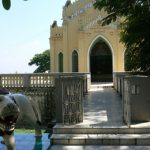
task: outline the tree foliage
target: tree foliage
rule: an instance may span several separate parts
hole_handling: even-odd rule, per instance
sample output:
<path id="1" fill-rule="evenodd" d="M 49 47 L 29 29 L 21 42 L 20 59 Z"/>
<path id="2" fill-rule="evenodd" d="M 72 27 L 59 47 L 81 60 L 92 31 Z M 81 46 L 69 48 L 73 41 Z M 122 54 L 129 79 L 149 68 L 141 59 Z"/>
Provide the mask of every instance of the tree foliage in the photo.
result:
<path id="1" fill-rule="evenodd" d="M 121 32 L 121 36 L 120 40 L 125 44 L 126 48 L 126 58 L 127 64 L 126 66 L 127 70 L 136 71 L 143 71 L 149 73 L 150 73 L 150 22 L 150 9 L 149 0 L 100 0 L 96 0 L 94 4 L 94 7 L 100 10 L 104 9 L 108 14 L 106 17 L 101 20 L 102 25 L 107 25 L 119 18 L 124 18 L 121 20 L 123 20 L 120 24 Z"/>
<path id="2" fill-rule="evenodd" d="M 10 9 L 11 5 L 11 0 L 2 0 L 2 4 L 5 9 L 8 10 Z M 28 0 L 23 0 L 26 1 Z"/>
<path id="3" fill-rule="evenodd" d="M 11 1 L 9 0 L 2 0 L 2 4 L 5 9 L 8 10 L 10 9 L 11 5 Z"/>
<path id="4" fill-rule="evenodd" d="M 31 66 L 31 65 L 35 65 L 38 66 L 36 70 L 35 69 L 34 73 L 42 73 L 46 71 L 49 71 L 50 69 L 50 50 L 45 50 L 44 52 L 39 54 L 35 54 L 35 55 L 30 61 L 28 64 Z"/>

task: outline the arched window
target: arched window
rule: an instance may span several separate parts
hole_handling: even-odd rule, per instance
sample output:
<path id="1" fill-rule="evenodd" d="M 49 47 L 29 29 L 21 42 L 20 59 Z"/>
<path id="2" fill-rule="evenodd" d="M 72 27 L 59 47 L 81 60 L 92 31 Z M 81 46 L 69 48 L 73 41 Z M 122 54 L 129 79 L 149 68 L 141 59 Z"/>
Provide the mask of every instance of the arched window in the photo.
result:
<path id="1" fill-rule="evenodd" d="M 72 53 L 72 72 L 78 72 L 78 54 L 76 50 L 75 49 Z"/>
<path id="2" fill-rule="evenodd" d="M 59 57 L 58 62 L 59 60 L 58 64 L 59 66 L 58 65 L 59 69 L 58 67 L 59 72 L 63 72 L 63 53 L 61 51 L 58 56 Z"/>

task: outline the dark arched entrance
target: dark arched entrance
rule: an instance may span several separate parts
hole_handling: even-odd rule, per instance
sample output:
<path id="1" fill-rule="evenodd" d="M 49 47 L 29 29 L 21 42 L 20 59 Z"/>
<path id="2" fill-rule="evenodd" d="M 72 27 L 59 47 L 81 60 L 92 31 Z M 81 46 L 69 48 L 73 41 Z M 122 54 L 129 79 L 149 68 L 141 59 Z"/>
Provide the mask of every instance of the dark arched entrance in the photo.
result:
<path id="1" fill-rule="evenodd" d="M 106 43 L 107 42 L 105 42 L 101 40 L 100 40 L 96 42 L 93 46 L 91 50 L 90 57 L 90 65 L 91 77 L 91 81 L 94 82 L 112 82 L 112 55 L 111 51 L 109 47 Z"/>

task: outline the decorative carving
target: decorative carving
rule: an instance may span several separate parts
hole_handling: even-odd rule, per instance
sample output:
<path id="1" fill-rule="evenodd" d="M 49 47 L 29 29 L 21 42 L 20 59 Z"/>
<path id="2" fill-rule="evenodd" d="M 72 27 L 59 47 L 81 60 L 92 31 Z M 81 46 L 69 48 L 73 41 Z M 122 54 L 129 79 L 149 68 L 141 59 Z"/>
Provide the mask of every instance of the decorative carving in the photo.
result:
<path id="1" fill-rule="evenodd" d="M 94 0 L 93 1 L 87 4 L 78 10 L 72 13 L 71 18 L 77 17 L 78 16 L 83 13 L 88 9 L 92 7 L 93 7 L 93 3 L 96 1 Z"/>
<path id="2" fill-rule="evenodd" d="M 114 33 L 112 32 L 110 32 L 111 37 Z"/>
<path id="3" fill-rule="evenodd" d="M 89 31 L 87 34 L 88 37 L 92 35 L 91 34 Z"/>
<path id="4" fill-rule="evenodd" d="M 96 16 L 97 17 L 93 16 L 93 18 L 86 24 L 84 28 L 85 30 L 93 27 L 94 26 L 95 26 L 104 18 L 100 15 Z"/>
<path id="5" fill-rule="evenodd" d="M 66 124 L 75 124 L 81 122 L 83 119 L 83 109 L 82 104 L 83 88 L 83 80 L 80 79 L 82 78 L 67 78 L 67 80 L 63 79 L 62 80 L 63 97 L 62 100 L 63 98 L 62 104 L 63 102 L 63 123 Z"/>

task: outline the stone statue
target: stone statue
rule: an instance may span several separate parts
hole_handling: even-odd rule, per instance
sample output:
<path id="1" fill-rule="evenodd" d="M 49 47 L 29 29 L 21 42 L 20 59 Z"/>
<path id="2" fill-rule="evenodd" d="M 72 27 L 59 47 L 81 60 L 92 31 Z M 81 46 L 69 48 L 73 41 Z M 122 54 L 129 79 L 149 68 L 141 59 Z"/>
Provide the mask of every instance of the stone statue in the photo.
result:
<path id="1" fill-rule="evenodd" d="M 20 121 L 24 121 L 30 123 L 35 129 L 35 136 L 42 136 L 41 129 L 41 117 L 37 106 L 26 96 L 22 94 L 11 94 L 6 90 L 2 88 L 0 88 L 0 134 L 3 138 L 2 144 L 3 142 L 7 147 L 8 150 L 16 150 L 15 143 L 14 131 L 16 123 Z"/>

